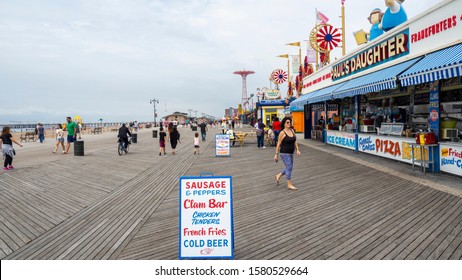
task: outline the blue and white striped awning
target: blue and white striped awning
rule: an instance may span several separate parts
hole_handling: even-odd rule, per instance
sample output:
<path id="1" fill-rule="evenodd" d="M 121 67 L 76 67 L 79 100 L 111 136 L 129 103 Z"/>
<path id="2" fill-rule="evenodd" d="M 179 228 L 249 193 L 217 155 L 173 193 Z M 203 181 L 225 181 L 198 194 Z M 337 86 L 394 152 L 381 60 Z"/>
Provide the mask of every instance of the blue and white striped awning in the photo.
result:
<path id="1" fill-rule="evenodd" d="M 429 54 L 428 54 L 420 61 L 407 70 L 398 77 L 401 82 L 401 85 L 406 86 L 425 83 L 443 79 L 447 79 L 455 77 L 462 76 L 462 44 L 458 44 Z"/>
<path id="2" fill-rule="evenodd" d="M 290 111 L 295 112 L 304 110 L 304 105 L 307 104 L 307 101 L 309 97 L 313 95 L 316 91 L 306 94 L 303 95 L 298 98 L 290 103 Z"/>
<path id="3" fill-rule="evenodd" d="M 383 90 L 392 89 L 397 87 L 397 76 L 404 71 L 421 59 L 423 57 L 420 57 L 377 71 L 351 80 L 342 87 L 338 89 L 334 92 L 334 98 L 341 98 L 364 94 L 372 92 L 377 92 Z"/>
<path id="4" fill-rule="evenodd" d="M 308 98 L 308 104 L 321 102 L 332 99 L 333 93 L 339 88 L 349 82 L 347 81 L 345 82 L 340 83 L 324 88 L 323 88 L 317 91 L 312 95 Z"/>
<path id="5" fill-rule="evenodd" d="M 313 103 L 322 102 L 331 99 L 333 91 L 338 88 L 345 84 L 347 82 L 343 82 L 338 84 L 332 85 L 328 87 L 317 90 L 307 94 L 303 95 L 297 99 L 290 103 L 290 111 L 303 111 L 304 105 Z"/>

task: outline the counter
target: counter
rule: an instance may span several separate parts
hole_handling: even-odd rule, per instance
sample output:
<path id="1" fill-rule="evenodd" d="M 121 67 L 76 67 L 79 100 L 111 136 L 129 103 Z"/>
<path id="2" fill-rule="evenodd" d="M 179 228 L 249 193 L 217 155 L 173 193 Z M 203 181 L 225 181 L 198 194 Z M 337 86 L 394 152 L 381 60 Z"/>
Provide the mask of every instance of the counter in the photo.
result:
<path id="1" fill-rule="evenodd" d="M 444 172 L 450 173 L 455 175 L 462 176 L 462 143 L 458 142 L 440 142 L 440 170 Z"/>
<path id="2" fill-rule="evenodd" d="M 427 162 L 435 162 L 435 164 L 425 164 L 425 166 L 437 172 L 440 171 L 440 163 L 444 165 L 447 172 L 456 174 L 462 176 L 462 144 L 457 143 L 453 144 L 451 143 L 445 144 L 445 160 L 440 159 L 439 155 L 443 150 L 438 145 L 432 145 L 430 152 L 428 146 L 423 146 L 422 150 L 420 146 L 412 145 L 409 143 L 416 143 L 414 138 L 383 135 L 379 135 L 367 133 L 358 133 L 330 130 L 325 130 L 326 136 L 326 144 L 333 145 L 373 155 L 378 156 L 411 164 L 413 163 L 412 154 L 414 155 L 414 162 L 420 162 L 424 160 Z"/>

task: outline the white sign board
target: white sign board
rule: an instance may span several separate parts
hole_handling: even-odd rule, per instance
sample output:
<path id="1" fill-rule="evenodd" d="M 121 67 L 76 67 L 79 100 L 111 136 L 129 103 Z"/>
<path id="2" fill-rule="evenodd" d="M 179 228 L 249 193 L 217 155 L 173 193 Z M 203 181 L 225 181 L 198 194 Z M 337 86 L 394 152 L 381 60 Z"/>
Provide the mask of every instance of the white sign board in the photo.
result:
<path id="1" fill-rule="evenodd" d="M 350 133 L 346 132 L 331 130 L 326 130 L 326 137 L 327 144 L 333 145 L 353 150 L 357 149 L 356 148 L 356 137 L 354 133 Z"/>
<path id="2" fill-rule="evenodd" d="M 180 207 L 179 258 L 234 258 L 234 243 L 233 220 L 232 193 L 232 178 L 229 176 L 215 176 L 211 177 L 180 177 Z"/>
<path id="3" fill-rule="evenodd" d="M 215 152 L 215 156 L 230 156 L 230 135 L 226 134 L 217 134 L 215 137 L 216 144 L 215 147 L 216 147 Z"/>
<path id="4" fill-rule="evenodd" d="M 265 94 L 266 98 L 271 100 L 276 99 L 280 99 L 281 95 L 280 96 L 280 91 L 275 89 L 267 89 L 264 92 L 264 96 Z"/>
<path id="5" fill-rule="evenodd" d="M 440 143 L 440 170 L 446 172 L 454 174 L 462 177 L 462 145 L 454 145 L 450 143 Z"/>
<path id="6" fill-rule="evenodd" d="M 358 134 L 358 151 L 403 162 L 412 163 L 412 145 L 409 144 L 409 142 L 415 142 L 414 138 L 407 138 L 397 137 L 382 135 L 379 136 L 374 134 Z M 426 147 L 423 156 L 421 150 L 417 145 L 414 149 L 414 160 L 422 160 L 422 157 L 425 156 L 425 160 L 429 161 L 429 156 L 428 147 Z"/>

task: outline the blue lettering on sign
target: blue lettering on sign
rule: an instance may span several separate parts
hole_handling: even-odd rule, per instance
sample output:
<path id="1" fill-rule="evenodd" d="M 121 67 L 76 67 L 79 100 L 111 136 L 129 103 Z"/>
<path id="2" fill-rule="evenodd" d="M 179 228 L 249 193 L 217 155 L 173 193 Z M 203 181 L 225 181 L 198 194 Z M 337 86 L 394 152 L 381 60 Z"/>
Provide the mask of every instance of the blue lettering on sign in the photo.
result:
<path id="1" fill-rule="evenodd" d="M 453 158 L 451 159 L 442 159 L 442 165 L 454 165 L 455 163 L 455 159 Z"/>
<path id="2" fill-rule="evenodd" d="M 228 247 L 228 240 L 226 239 L 214 239 L 210 240 L 207 240 L 207 247 Z"/>
<path id="3" fill-rule="evenodd" d="M 336 137 L 335 142 L 338 145 L 348 147 L 354 147 L 355 145 L 355 140 L 353 139 L 349 139 L 342 137 Z"/>
<path id="4" fill-rule="evenodd" d="M 375 144 L 372 142 L 371 137 L 366 137 L 368 138 L 359 138 L 359 140 L 360 150 L 365 151 L 375 151 Z"/>
<path id="5" fill-rule="evenodd" d="M 349 139 L 344 137 L 336 136 L 328 136 L 327 139 L 327 143 L 346 147 L 355 147 L 355 139 Z"/>
<path id="6" fill-rule="evenodd" d="M 441 160 L 441 164 L 442 166 L 449 165 L 454 165 L 458 168 L 462 169 L 462 160 L 456 160 L 455 158 L 449 159 L 445 158 Z"/>
<path id="7" fill-rule="evenodd" d="M 184 247 L 204 247 L 205 243 L 205 241 L 203 240 L 185 240 L 184 243 Z"/>

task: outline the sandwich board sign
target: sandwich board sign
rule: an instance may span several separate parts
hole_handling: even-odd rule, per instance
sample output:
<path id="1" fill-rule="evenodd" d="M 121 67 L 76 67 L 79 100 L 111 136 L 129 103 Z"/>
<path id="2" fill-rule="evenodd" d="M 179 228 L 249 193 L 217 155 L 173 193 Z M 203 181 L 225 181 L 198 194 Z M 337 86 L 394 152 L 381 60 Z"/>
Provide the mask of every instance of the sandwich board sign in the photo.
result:
<path id="1" fill-rule="evenodd" d="M 217 134 L 216 136 L 215 134 L 215 139 L 216 143 L 215 148 L 216 146 L 215 152 L 215 156 L 217 157 L 221 156 L 225 156 L 229 157 L 230 155 L 230 135 L 226 134 Z"/>
<path id="2" fill-rule="evenodd" d="M 228 176 L 191 177 L 184 176 L 180 178 L 179 215 L 179 259 L 192 259 L 221 258 L 234 259 L 234 238 L 232 196 L 232 178 Z"/>

